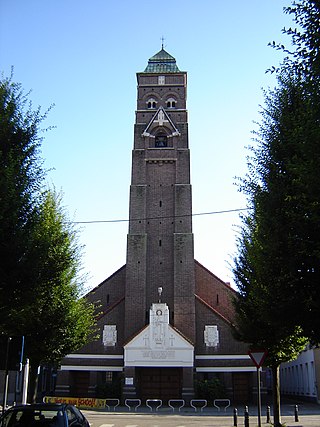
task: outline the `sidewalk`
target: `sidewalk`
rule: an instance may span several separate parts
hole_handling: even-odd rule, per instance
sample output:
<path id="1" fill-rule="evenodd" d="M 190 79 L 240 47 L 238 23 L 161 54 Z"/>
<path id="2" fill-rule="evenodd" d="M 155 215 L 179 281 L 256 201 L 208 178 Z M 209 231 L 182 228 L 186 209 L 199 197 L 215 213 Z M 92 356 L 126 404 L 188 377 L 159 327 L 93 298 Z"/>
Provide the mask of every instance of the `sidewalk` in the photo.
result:
<path id="1" fill-rule="evenodd" d="M 295 404 L 285 404 L 281 405 L 281 422 L 288 427 L 320 427 L 320 405 L 316 404 L 308 403 L 304 402 L 299 404 L 298 405 L 298 413 L 295 413 Z M 258 412 L 257 407 L 249 407 L 249 417 L 250 427 L 254 427 L 258 425 L 258 420 L 257 416 Z M 270 427 L 270 423 L 267 423 L 267 411 L 266 407 L 262 407 L 261 412 L 261 425 L 264 427 Z M 240 411 L 238 408 L 238 426 L 244 426 L 244 412 L 242 407 Z M 273 413 L 271 408 L 270 422 L 273 423 Z M 218 422 L 217 426 L 220 424 Z"/>

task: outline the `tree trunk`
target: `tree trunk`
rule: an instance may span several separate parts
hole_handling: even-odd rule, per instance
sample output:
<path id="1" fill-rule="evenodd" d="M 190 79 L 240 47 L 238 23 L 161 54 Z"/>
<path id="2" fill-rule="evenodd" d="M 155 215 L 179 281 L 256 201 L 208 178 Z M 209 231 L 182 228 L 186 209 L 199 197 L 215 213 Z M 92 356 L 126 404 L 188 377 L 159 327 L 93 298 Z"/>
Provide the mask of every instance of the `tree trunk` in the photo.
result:
<path id="1" fill-rule="evenodd" d="M 274 423 L 274 427 L 282 427 L 281 420 L 280 396 L 280 372 L 279 365 L 273 365 L 272 368 L 272 374 L 273 380 L 272 384 L 273 398 L 273 411 Z"/>

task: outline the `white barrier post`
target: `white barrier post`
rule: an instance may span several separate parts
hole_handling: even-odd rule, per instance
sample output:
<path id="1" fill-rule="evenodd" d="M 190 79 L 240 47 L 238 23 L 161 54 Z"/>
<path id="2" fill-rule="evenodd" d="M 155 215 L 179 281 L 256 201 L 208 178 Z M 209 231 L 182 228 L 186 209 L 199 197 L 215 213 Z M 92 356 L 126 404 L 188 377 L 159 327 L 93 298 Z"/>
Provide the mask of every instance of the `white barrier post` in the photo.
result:
<path id="1" fill-rule="evenodd" d="M 26 363 L 24 367 L 23 385 L 22 396 L 22 404 L 26 404 L 27 402 L 28 383 L 29 375 L 29 359 L 26 359 Z"/>

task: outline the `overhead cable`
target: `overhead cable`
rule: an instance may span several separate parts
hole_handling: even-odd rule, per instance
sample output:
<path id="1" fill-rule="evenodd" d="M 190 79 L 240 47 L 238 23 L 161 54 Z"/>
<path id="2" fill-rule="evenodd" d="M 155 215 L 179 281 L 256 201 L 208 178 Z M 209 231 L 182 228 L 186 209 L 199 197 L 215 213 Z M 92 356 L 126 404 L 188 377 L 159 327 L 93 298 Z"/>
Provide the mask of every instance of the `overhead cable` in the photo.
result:
<path id="1" fill-rule="evenodd" d="M 206 212 L 190 214 L 179 215 L 171 216 L 160 216 L 154 217 L 138 218 L 124 219 L 104 220 L 100 220 L 78 221 L 71 221 L 75 224 L 91 224 L 106 223 L 110 223 L 140 221 L 158 220 L 165 219 L 170 219 L 197 216 L 212 215 L 230 213 L 244 211 L 249 209 L 251 208 L 237 208 L 239 209 L 222 210 L 220 211 Z"/>

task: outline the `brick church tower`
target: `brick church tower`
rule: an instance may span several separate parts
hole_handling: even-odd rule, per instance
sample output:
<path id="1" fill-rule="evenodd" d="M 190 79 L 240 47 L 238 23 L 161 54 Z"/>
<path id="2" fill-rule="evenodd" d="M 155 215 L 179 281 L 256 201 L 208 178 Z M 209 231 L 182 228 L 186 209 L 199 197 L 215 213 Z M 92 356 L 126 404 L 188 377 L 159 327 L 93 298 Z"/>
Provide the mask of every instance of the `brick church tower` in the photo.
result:
<path id="1" fill-rule="evenodd" d="M 150 59 L 145 71 L 137 74 L 138 89 L 136 119 L 134 131 L 134 146 L 132 156 L 132 174 L 130 192 L 130 218 L 127 249 L 125 307 L 125 329 L 127 338 L 144 326 L 152 303 L 158 300 L 158 289 L 162 287 L 162 300 L 168 304 L 170 312 L 170 323 L 176 327 L 194 343 L 195 337 L 195 303 L 194 299 L 195 283 L 192 223 L 191 213 L 190 156 L 188 145 L 188 129 L 186 103 L 187 87 L 187 74 L 179 70 L 173 57 L 163 49 Z"/>
<path id="2" fill-rule="evenodd" d="M 150 58 L 144 71 L 137 73 L 137 105 L 132 156 L 132 172 L 130 190 L 129 223 L 126 264 L 86 295 L 86 299 L 101 306 L 98 321 L 101 338 L 64 358 L 57 379 L 56 396 L 89 397 L 118 397 L 123 403 L 128 399 L 139 399 L 144 403 L 148 399 L 160 399 L 164 402 L 174 399 L 182 399 L 187 403 L 196 396 L 194 380 L 219 380 L 232 401 L 247 403 L 251 392 L 252 372 L 256 372 L 247 353 L 247 347 L 232 337 L 232 325 L 234 317 L 232 299 L 237 295 L 233 289 L 194 259 L 194 246 L 192 228 L 192 205 L 190 175 L 190 155 L 188 139 L 188 122 L 186 106 L 187 84 L 187 73 L 179 70 L 175 58 L 163 49 Z"/>

